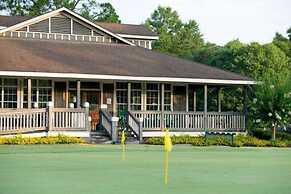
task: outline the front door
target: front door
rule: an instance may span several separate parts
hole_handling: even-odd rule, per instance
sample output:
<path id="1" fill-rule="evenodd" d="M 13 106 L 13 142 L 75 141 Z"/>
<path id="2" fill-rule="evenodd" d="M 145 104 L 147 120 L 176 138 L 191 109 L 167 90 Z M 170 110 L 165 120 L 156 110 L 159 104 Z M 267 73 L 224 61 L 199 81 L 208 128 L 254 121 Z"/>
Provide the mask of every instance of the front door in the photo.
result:
<path id="1" fill-rule="evenodd" d="M 55 82 L 54 85 L 54 107 L 59 108 L 65 108 L 66 106 L 66 82 Z"/>
<path id="2" fill-rule="evenodd" d="M 186 87 L 184 86 L 173 86 L 173 110 L 176 111 L 186 111 Z"/>
<path id="3" fill-rule="evenodd" d="M 112 114 L 113 114 L 113 104 L 114 102 L 113 103 L 114 98 L 113 100 L 114 92 L 114 84 L 112 83 L 104 83 L 103 86 L 103 103 L 106 104 L 107 104 L 108 111 Z"/>

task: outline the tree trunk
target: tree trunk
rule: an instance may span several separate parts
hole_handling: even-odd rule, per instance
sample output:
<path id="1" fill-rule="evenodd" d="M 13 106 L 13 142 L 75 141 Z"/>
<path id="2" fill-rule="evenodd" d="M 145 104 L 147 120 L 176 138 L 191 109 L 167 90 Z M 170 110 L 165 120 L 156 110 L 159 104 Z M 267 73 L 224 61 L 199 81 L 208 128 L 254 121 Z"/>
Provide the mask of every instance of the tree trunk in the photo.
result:
<path id="1" fill-rule="evenodd" d="M 272 131 L 272 140 L 275 141 L 276 139 L 276 126 L 273 126 Z"/>

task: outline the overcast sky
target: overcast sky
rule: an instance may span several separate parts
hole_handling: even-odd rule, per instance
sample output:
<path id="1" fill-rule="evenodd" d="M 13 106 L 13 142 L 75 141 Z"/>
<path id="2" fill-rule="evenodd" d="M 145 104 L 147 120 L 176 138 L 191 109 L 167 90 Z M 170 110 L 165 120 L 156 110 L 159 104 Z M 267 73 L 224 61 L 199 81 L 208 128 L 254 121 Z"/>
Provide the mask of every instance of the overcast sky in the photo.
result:
<path id="1" fill-rule="evenodd" d="M 274 36 L 275 32 L 279 32 L 285 34 L 286 30 L 291 26 L 291 0 L 106 0 L 113 4 L 123 23 L 141 24 L 159 5 L 165 6 L 169 6 L 178 11 L 179 14 L 183 21 L 194 19 L 199 23 L 200 29 L 207 41 L 213 42 L 219 44 L 223 44 L 229 41 L 237 38 L 244 42 L 248 42 L 257 41 L 263 43 L 270 42 Z"/>

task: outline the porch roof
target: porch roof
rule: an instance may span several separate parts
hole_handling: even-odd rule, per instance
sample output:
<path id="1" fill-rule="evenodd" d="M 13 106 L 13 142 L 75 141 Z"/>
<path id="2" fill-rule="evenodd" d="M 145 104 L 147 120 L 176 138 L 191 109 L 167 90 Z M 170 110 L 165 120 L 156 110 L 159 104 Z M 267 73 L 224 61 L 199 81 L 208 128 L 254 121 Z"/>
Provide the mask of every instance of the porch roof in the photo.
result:
<path id="1" fill-rule="evenodd" d="M 237 74 L 201 64 L 142 48 L 120 44 L 106 44 L 84 43 L 44 40 L 27 40 L 18 39 L 0 38 L 0 75 L 17 76 L 27 76 L 51 77 L 103 79 L 132 80 L 157 81 L 192 82 L 201 83 L 226 84 L 253 84 L 254 82 L 250 78 Z"/>

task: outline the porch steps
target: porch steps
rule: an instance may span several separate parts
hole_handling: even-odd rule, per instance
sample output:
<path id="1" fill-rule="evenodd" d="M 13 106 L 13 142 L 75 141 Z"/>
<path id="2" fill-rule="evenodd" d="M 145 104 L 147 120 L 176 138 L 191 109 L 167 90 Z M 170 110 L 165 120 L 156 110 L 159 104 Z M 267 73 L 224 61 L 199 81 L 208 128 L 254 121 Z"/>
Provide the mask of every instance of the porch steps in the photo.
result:
<path id="1" fill-rule="evenodd" d="M 104 144 L 111 143 L 111 141 L 109 137 L 107 136 L 108 135 L 102 132 L 91 132 L 90 137 L 90 143 L 93 144 Z"/>
<path id="2" fill-rule="evenodd" d="M 132 131 L 127 130 L 125 131 L 126 139 L 126 143 L 128 144 L 132 144 L 139 143 L 138 139 L 137 138 Z M 119 129 L 118 134 L 118 143 L 120 143 L 122 131 L 123 130 Z"/>

